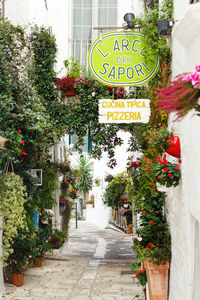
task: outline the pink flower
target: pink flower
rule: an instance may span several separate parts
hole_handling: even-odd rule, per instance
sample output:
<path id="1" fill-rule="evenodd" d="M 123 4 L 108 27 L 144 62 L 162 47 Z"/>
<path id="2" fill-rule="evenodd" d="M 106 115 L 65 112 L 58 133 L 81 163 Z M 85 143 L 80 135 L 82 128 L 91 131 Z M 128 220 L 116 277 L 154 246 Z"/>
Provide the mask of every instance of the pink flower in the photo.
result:
<path id="1" fill-rule="evenodd" d="M 19 129 L 18 131 L 19 135 L 21 133 L 21 129 Z"/>
<path id="2" fill-rule="evenodd" d="M 32 255 L 29 255 L 29 258 L 32 258 Z"/>
<path id="3" fill-rule="evenodd" d="M 198 88 L 200 85 L 200 80 L 199 80 L 195 83 L 194 88 Z"/>
<path id="4" fill-rule="evenodd" d="M 185 76 L 181 79 L 184 81 L 192 81 L 192 79 L 191 74 L 189 74 Z"/>
<path id="5" fill-rule="evenodd" d="M 179 170 L 179 166 L 176 166 L 175 169 L 178 170 Z"/>
<path id="6" fill-rule="evenodd" d="M 191 74 L 192 82 L 193 85 L 194 83 L 195 82 L 198 80 L 199 80 L 199 75 L 196 71 L 195 73 Z"/>
<path id="7" fill-rule="evenodd" d="M 25 143 L 25 141 L 23 139 L 20 144 L 24 145 Z"/>
<path id="8" fill-rule="evenodd" d="M 200 65 L 195 65 L 195 68 L 197 72 L 200 72 Z"/>

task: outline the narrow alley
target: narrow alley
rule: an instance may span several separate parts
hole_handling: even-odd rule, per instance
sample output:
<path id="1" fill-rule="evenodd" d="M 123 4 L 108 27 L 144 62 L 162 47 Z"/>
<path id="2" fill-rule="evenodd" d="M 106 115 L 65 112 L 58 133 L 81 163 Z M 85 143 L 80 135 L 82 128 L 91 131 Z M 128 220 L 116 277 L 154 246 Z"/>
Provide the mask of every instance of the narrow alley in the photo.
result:
<path id="1" fill-rule="evenodd" d="M 7 284 L 5 293 L 2 299 L 9 300 L 102 300 L 132 300 L 136 299 L 140 300 L 144 300 L 143 291 L 134 274 L 130 272 L 131 265 L 135 258 L 134 254 L 131 248 L 132 244 L 132 236 L 110 229 L 103 230 L 96 226 L 85 221 L 78 221 L 78 229 L 75 228 L 75 223 L 71 222 L 69 242 L 62 248 L 55 251 L 53 256 L 49 256 L 45 259 L 41 268 L 28 268 L 25 274 L 24 285 L 21 287 L 17 287 Z"/>

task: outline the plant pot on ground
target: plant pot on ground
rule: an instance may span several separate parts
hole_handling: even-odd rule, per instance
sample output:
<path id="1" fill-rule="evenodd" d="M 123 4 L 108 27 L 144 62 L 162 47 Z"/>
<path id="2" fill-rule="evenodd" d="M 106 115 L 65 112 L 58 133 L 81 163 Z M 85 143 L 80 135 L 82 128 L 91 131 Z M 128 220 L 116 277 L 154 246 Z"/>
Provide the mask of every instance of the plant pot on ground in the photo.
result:
<path id="1" fill-rule="evenodd" d="M 20 274 L 14 273 L 12 275 L 12 284 L 16 286 L 22 286 L 23 284 L 24 278 L 24 274 Z"/>
<path id="2" fill-rule="evenodd" d="M 164 264 L 155 264 L 151 262 L 147 261 L 144 261 L 144 266 L 146 270 L 148 285 L 150 300 L 167 300 L 168 298 L 168 279 L 169 261 Z"/>

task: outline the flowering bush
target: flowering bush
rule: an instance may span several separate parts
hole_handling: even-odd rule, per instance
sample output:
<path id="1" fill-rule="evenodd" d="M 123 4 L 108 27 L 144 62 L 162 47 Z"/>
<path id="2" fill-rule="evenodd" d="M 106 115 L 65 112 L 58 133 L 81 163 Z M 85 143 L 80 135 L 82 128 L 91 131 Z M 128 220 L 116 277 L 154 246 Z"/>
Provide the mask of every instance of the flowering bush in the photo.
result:
<path id="1" fill-rule="evenodd" d="M 75 81 L 73 77 L 63 76 L 65 77 L 59 78 L 58 79 L 58 84 L 63 91 L 67 91 L 69 89 L 73 89 L 74 87 Z"/>
<path id="2" fill-rule="evenodd" d="M 155 100 L 159 106 L 159 109 L 167 111 L 168 113 L 176 111 L 178 118 L 182 117 L 190 110 L 197 107 L 197 102 L 200 96 L 200 65 L 195 65 L 196 72 L 189 74 L 182 74 L 177 76 L 175 80 L 170 83 L 170 85 L 157 91 L 157 94 L 159 98 Z"/>
<path id="3" fill-rule="evenodd" d="M 73 199 L 74 199 L 78 198 L 77 191 L 78 190 L 72 189 L 69 191 L 69 197 Z"/>
<path id="4" fill-rule="evenodd" d="M 166 155 L 164 155 L 164 159 L 162 161 L 160 157 L 158 157 L 158 162 L 159 162 L 155 167 L 155 181 L 161 184 L 162 185 L 166 185 L 164 186 L 169 187 L 173 186 L 176 187 L 179 183 L 179 182 L 181 175 L 179 165 L 168 162 L 166 158 Z"/>

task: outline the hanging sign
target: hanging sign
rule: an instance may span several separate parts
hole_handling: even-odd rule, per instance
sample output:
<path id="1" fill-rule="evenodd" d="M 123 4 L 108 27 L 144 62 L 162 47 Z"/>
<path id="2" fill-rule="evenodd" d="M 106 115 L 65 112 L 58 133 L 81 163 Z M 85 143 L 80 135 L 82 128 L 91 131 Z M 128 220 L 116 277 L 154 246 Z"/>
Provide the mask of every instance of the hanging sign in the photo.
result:
<path id="1" fill-rule="evenodd" d="M 90 71 L 97 80 L 106 85 L 117 86 L 139 86 L 144 84 L 153 78 L 157 73 L 159 65 L 159 59 L 157 55 L 150 61 L 146 61 L 144 52 L 146 46 L 145 45 L 145 39 L 143 35 L 139 33 L 129 32 L 111 32 L 103 35 L 93 42 L 90 48 L 88 56 L 88 60 Z"/>
<path id="2" fill-rule="evenodd" d="M 124 100 L 100 99 L 99 102 L 99 123 L 134 123 L 138 122 L 143 123 L 148 123 L 150 115 L 150 100 L 146 99 L 128 99 Z"/>

